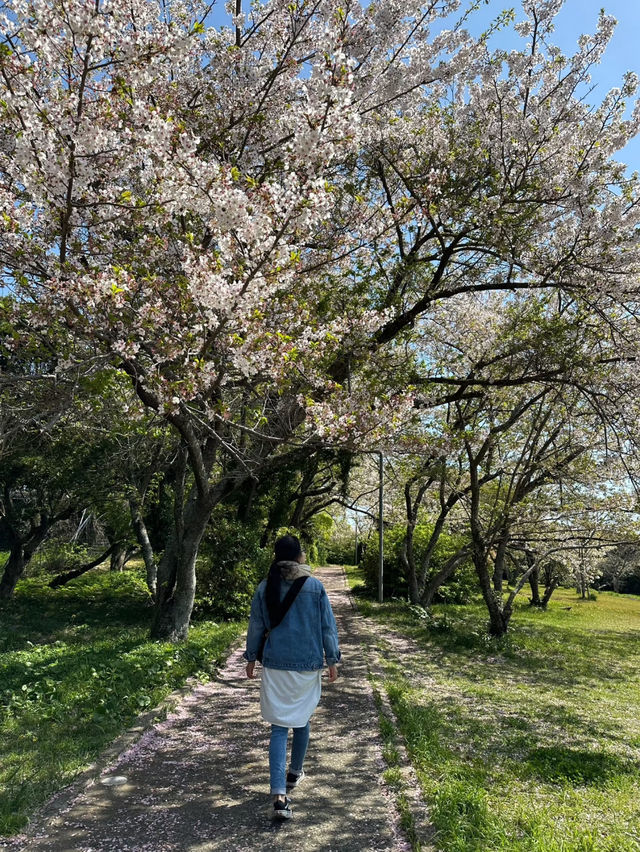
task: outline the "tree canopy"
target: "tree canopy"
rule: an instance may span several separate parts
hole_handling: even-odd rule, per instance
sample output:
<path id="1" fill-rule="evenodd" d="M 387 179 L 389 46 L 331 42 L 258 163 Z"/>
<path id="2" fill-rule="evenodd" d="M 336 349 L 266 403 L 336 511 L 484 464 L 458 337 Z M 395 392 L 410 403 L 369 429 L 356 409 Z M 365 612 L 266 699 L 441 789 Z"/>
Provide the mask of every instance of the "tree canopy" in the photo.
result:
<path id="1" fill-rule="evenodd" d="M 173 525 L 158 568 L 155 635 L 184 637 L 194 601 L 196 554 L 211 513 L 221 501 L 315 450 L 382 446 L 438 453 L 452 439 L 452 418 L 459 422 L 472 482 L 482 444 L 512 410 L 534 411 L 528 400 L 547 400 L 545 427 L 571 437 L 575 449 L 584 422 L 597 416 L 607 453 L 612 435 L 621 459 L 635 440 L 637 419 L 638 180 L 612 158 L 638 130 L 639 108 L 625 119 L 625 106 L 638 87 L 633 73 L 595 106 L 584 95 L 591 67 L 602 57 L 615 22 L 603 13 L 592 36 L 583 36 L 574 55 L 564 57 L 551 41 L 559 1 L 525 0 L 516 28 L 520 50 L 490 49 L 488 37 L 471 38 L 458 3 L 374 2 L 370 4 L 273 0 L 253 5 L 228 28 L 209 28 L 205 2 L 9 0 L 1 8 L 0 255 L 7 294 L 2 303 L 5 362 L 26 357 L 31 369 L 56 381 L 66 374 L 115 370 L 126 377 L 141 404 L 172 427 L 181 444 L 172 465 Z M 38 345 L 49 350 L 46 371 L 27 356 Z"/>

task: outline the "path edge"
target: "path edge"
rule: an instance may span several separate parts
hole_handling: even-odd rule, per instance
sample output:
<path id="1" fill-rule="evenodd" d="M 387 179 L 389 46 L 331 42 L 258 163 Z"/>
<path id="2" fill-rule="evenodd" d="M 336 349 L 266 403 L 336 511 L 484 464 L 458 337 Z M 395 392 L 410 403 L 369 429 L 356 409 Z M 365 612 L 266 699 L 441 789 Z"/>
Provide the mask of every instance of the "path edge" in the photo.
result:
<path id="1" fill-rule="evenodd" d="M 393 744 L 399 755 L 399 766 L 392 766 L 384 762 L 389 769 L 399 769 L 402 777 L 402 787 L 398 790 L 383 779 L 398 813 L 398 820 L 407 842 L 415 852 L 437 852 L 437 847 L 433 845 L 435 830 L 430 818 L 428 806 L 422 797 L 420 784 L 408 752 L 406 741 L 401 731 L 397 717 L 384 686 L 386 678 L 377 647 L 375 634 L 360 610 L 350 587 L 346 572 L 341 565 L 344 585 L 351 609 L 350 621 L 358 620 L 362 629 L 368 636 L 371 641 L 367 643 L 367 665 L 371 687 L 379 714 L 385 716 L 392 726 L 395 734 Z M 408 809 L 411 824 L 408 828 L 403 824 L 403 801 Z"/>
<path id="2" fill-rule="evenodd" d="M 229 658 L 244 644 L 245 636 L 242 630 L 237 638 L 227 646 L 220 658 L 220 663 L 211 669 L 210 680 L 206 681 L 192 674 L 182 686 L 172 691 L 153 708 L 140 714 L 127 729 L 119 735 L 84 769 L 68 784 L 56 792 L 36 810 L 23 830 L 15 836 L 0 836 L 0 849 L 16 850 L 22 848 L 16 844 L 25 843 L 46 832 L 47 827 L 83 793 L 97 783 L 101 775 L 106 768 L 116 763 L 121 756 L 140 741 L 144 735 L 176 709 L 184 699 L 188 696 L 200 685 L 215 680 L 217 673 L 223 668 Z"/>

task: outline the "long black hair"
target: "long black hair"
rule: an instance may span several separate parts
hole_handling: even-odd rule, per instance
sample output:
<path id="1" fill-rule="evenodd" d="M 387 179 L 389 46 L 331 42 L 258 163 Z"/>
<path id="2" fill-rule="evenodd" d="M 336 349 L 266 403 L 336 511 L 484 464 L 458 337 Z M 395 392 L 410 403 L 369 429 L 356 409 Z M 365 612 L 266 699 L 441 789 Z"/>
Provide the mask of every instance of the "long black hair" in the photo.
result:
<path id="1" fill-rule="evenodd" d="M 303 551 L 298 537 L 291 535 L 286 535 L 276 540 L 274 548 L 274 560 L 271 564 L 267 578 L 265 597 L 269 617 L 272 622 L 276 620 L 280 604 L 280 592 L 281 576 L 279 563 L 287 561 L 296 561 Z"/>

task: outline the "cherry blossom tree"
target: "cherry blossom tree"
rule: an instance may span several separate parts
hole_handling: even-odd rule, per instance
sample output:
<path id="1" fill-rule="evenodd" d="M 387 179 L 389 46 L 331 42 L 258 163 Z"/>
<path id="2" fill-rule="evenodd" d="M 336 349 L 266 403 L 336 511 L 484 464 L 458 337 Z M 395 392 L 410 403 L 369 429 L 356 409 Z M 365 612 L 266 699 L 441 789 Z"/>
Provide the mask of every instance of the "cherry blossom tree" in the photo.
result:
<path id="1" fill-rule="evenodd" d="M 534 292 L 517 296 L 476 295 L 435 308 L 418 326 L 416 382 L 440 393 L 442 404 L 426 399 L 425 419 L 413 423 L 403 438 L 412 455 L 401 467 L 406 521 L 403 556 L 411 601 L 429 605 L 437 588 L 471 552 L 491 620 L 491 631 L 498 636 L 507 629 L 516 596 L 530 577 L 534 584 L 540 568 L 562 559 L 562 551 L 573 552 L 585 538 L 577 509 L 587 501 L 602 508 L 606 502 L 613 519 L 609 525 L 620 529 L 634 499 L 633 481 L 638 459 L 636 381 L 630 381 L 627 361 L 619 356 L 635 321 L 620 319 L 613 308 L 592 311 L 575 299 L 564 299 Z M 435 573 L 430 571 L 431 557 L 444 530 L 462 534 L 459 551 Z M 430 525 L 430 538 L 418 562 L 414 550 L 415 529 L 426 522 Z M 503 602 L 503 578 L 511 564 L 516 567 L 516 584 Z M 606 541 L 600 536 L 598 547 L 617 539 L 611 531 Z"/>
<path id="2" fill-rule="evenodd" d="M 15 324 L 42 333 L 54 328 L 69 335 L 69 345 L 56 367 L 59 372 L 79 359 L 99 367 L 110 361 L 127 374 L 144 405 L 163 414 L 183 439 L 183 462 L 176 474 L 176 526 L 160 567 L 156 635 L 185 636 L 193 601 L 195 555 L 212 507 L 262 466 L 308 417 L 310 431 L 334 438 L 376 430 L 391 396 L 380 382 L 376 401 L 347 398 L 325 368 L 341 357 L 345 338 L 356 349 L 383 320 L 377 307 L 338 286 L 343 262 L 358 247 L 361 233 L 347 230 L 352 220 L 371 230 L 372 210 L 343 191 L 345 162 L 356 156 L 364 140 L 362 116 L 383 114 L 431 78 L 433 60 L 445 47 L 424 40 L 425 27 L 439 14 L 436 10 L 401 20 L 388 5 L 347 13 L 336 4 L 272 3 L 258 8 L 233 31 L 205 29 L 207 6 L 199 3 L 42 2 L 28 4 L 17 0 L 3 4 L 1 70 L 3 80 L 2 213 L 5 227 L 0 251 L 16 301 Z M 7 345 L 22 343 L 18 334 Z"/>

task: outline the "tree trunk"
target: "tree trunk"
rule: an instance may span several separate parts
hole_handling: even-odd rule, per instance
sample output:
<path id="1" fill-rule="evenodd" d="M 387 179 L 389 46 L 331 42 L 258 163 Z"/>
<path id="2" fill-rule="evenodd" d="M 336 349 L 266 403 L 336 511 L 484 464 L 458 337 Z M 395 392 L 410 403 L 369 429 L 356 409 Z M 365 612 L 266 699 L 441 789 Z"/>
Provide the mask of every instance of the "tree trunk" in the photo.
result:
<path id="1" fill-rule="evenodd" d="M 588 585 L 585 574 L 581 572 L 580 576 L 578 589 L 582 599 L 584 600 L 588 598 Z"/>
<path id="2" fill-rule="evenodd" d="M 7 599 L 12 597 L 17 583 L 25 571 L 31 559 L 53 525 L 59 520 L 65 519 L 70 516 L 71 510 L 69 509 L 52 518 L 43 513 L 37 526 L 33 526 L 27 537 L 19 537 L 5 520 L 5 528 L 9 530 L 9 535 L 12 542 L 9 557 L 5 566 L 2 579 L 0 583 L 0 599 Z"/>
<path id="3" fill-rule="evenodd" d="M 301 529 L 305 505 L 309 491 L 312 487 L 319 468 L 319 459 L 318 455 L 314 455 L 310 460 L 303 471 L 302 478 L 298 489 L 299 495 L 295 500 L 294 508 L 290 518 L 289 524 L 295 529 Z"/>
<path id="4" fill-rule="evenodd" d="M 179 543 L 173 543 L 165 552 L 158 567 L 158 584 L 154 619 L 151 634 L 153 638 L 177 642 L 187 639 L 191 615 L 194 603 L 196 584 L 195 567 L 197 552 L 194 535 L 184 539 Z M 164 585 L 162 578 L 168 576 L 168 583 Z"/>
<path id="5" fill-rule="evenodd" d="M 531 575 L 537 567 L 534 562 L 528 567 L 515 584 L 506 601 L 501 601 L 501 605 L 502 620 L 505 626 L 505 633 L 513 612 L 513 607 L 517 596 L 521 590 L 528 581 Z"/>
<path id="6" fill-rule="evenodd" d="M 286 522 L 281 513 L 282 510 L 280 506 L 276 505 L 272 505 L 268 515 L 266 523 L 261 536 L 260 543 L 260 548 L 266 548 L 270 540 L 272 535 L 280 526 L 284 526 Z"/>
<path id="7" fill-rule="evenodd" d="M 296 529 L 300 529 L 302 519 L 306 501 L 306 496 L 304 493 L 296 498 L 294 509 L 291 516 L 290 522 L 290 526 Z"/>
<path id="8" fill-rule="evenodd" d="M 488 549 L 485 544 L 477 519 L 477 514 L 474 510 L 478 504 L 477 498 L 474 502 L 472 497 L 471 527 L 472 537 L 472 557 L 480 585 L 481 590 L 489 615 L 489 634 L 498 637 L 504 635 L 508 628 L 508 619 L 503 612 L 503 603 L 501 595 L 497 594 L 493 588 L 492 581 L 488 566 Z"/>
<path id="9" fill-rule="evenodd" d="M 199 546 L 213 509 L 218 503 L 236 489 L 241 488 L 246 481 L 236 477 L 233 472 L 214 485 L 209 484 L 208 477 L 215 453 L 207 452 L 197 476 L 185 500 L 185 492 L 188 454 L 184 446 L 173 464 L 174 480 L 173 523 L 165 551 L 158 565 L 154 618 L 151 630 L 152 638 L 177 642 L 187 638 L 190 620 L 195 598 L 196 584 L 196 560 Z M 209 449 L 215 446 L 213 440 Z"/>
<path id="10" fill-rule="evenodd" d="M 258 489 L 259 480 L 255 477 L 252 477 L 243 489 L 238 502 L 237 518 L 239 521 L 247 523 L 249 521 L 250 515 Z"/>
<path id="11" fill-rule="evenodd" d="M 448 559 L 437 573 L 431 579 L 425 586 L 421 598 L 421 602 L 424 607 L 428 608 L 432 606 L 434 597 L 441 585 L 451 577 L 460 563 L 466 557 L 466 553 L 461 554 L 459 553 Z"/>
<path id="12" fill-rule="evenodd" d="M 528 580 L 531 590 L 530 606 L 534 607 L 543 608 L 543 605 L 540 597 L 539 584 L 539 567 L 535 566 L 530 573 Z M 535 557 L 533 553 L 527 551 L 525 555 L 526 557 L 527 563 L 530 568 L 535 564 Z"/>
<path id="13" fill-rule="evenodd" d="M 7 561 L 4 567 L 2 579 L 0 582 L 0 599 L 8 599 L 12 597 L 16 586 L 23 573 L 27 564 L 25 560 L 24 547 L 21 542 L 16 542 L 12 547 Z"/>
<path id="14" fill-rule="evenodd" d="M 129 549 L 124 542 L 117 542 L 113 544 L 110 556 L 110 570 L 116 572 L 123 572 L 126 562 L 130 555 Z"/>
<path id="15" fill-rule="evenodd" d="M 413 539 L 415 527 L 415 523 L 409 522 L 407 525 L 401 553 L 401 558 L 405 571 L 405 576 L 407 580 L 410 600 L 412 604 L 418 604 L 420 599 L 419 595 L 414 553 L 413 546 Z"/>
<path id="16" fill-rule="evenodd" d="M 176 495 L 175 524 L 168 544 L 158 566 L 158 573 L 154 620 L 151 633 L 152 637 L 172 641 L 180 641 L 187 638 L 190 619 L 195 597 L 196 583 L 196 559 L 200 542 L 205 531 L 213 506 L 228 489 L 223 484 L 213 493 L 204 498 L 197 495 L 194 487 L 183 510 L 180 488 Z"/>
<path id="17" fill-rule="evenodd" d="M 498 565 L 498 561 L 496 557 L 494 560 L 494 567 L 492 577 L 492 581 L 494 590 L 496 594 L 502 594 L 503 588 L 503 574 L 502 567 Z"/>
<path id="18" fill-rule="evenodd" d="M 458 498 L 457 495 L 451 495 L 442 508 L 436 521 L 425 552 L 421 566 L 419 580 L 419 590 L 420 596 L 424 601 L 427 585 L 426 580 L 430 567 L 432 557 L 434 553 L 445 524 L 448 514 Z M 437 586 L 431 596 L 431 598 L 437 589 Z M 426 606 L 429 604 L 422 604 Z"/>
<path id="19" fill-rule="evenodd" d="M 471 535 L 473 563 L 479 580 L 481 590 L 489 615 L 489 634 L 498 637 L 503 635 L 507 632 L 508 622 L 503 616 L 503 604 L 502 597 L 494 592 L 488 566 L 488 556 L 489 546 L 485 540 L 480 521 L 480 484 L 478 474 L 478 459 L 474 456 L 470 443 L 465 439 L 467 455 L 469 462 L 470 484 L 470 511 L 469 522 Z"/>
<path id="20" fill-rule="evenodd" d="M 529 578 L 529 583 L 531 590 L 530 606 L 542 608 L 542 601 L 540 597 L 539 586 L 539 571 L 535 568 Z"/>
<path id="21" fill-rule="evenodd" d="M 146 581 L 151 597 L 155 600 L 157 584 L 157 567 L 147 528 L 142 513 L 142 509 L 139 497 L 136 494 L 129 497 L 129 503 L 131 512 L 132 524 L 144 560 L 146 572 Z"/>
<path id="22" fill-rule="evenodd" d="M 541 608 L 546 609 L 549 601 L 553 593 L 559 584 L 559 580 L 552 580 L 547 584 L 541 603 Z"/>
<path id="23" fill-rule="evenodd" d="M 496 550 L 494 565 L 493 580 L 493 586 L 497 595 L 501 595 L 503 590 L 503 583 L 505 572 L 505 557 L 508 539 L 508 535 L 504 535 L 499 541 Z"/>
<path id="24" fill-rule="evenodd" d="M 483 598 L 487 607 L 489 615 L 489 634 L 493 636 L 499 637 L 506 634 L 508 627 L 509 618 L 503 612 L 502 605 L 502 601 L 494 591 L 487 563 L 486 552 L 478 550 L 474 545 L 473 560 L 479 580 Z"/>

